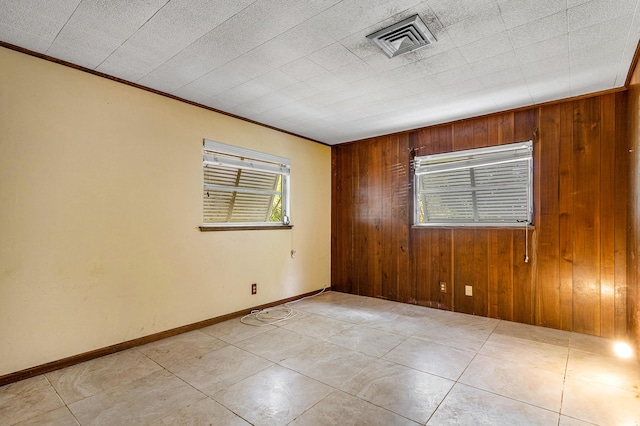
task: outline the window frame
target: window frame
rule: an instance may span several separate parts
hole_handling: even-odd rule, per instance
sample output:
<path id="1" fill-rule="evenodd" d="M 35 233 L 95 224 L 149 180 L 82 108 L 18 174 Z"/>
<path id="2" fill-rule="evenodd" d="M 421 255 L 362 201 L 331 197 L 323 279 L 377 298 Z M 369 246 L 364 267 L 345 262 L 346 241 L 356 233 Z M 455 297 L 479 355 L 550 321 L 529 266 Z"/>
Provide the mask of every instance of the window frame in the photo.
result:
<path id="1" fill-rule="evenodd" d="M 416 156 L 413 161 L 413 226 L 432 228 L 437 227 L 444 228 L 477 227 L 484 228 L 488 227 L 511 228 L 525 226 L 532 226 L 533 216 L 533 142 L 531 140 L 501 145 L 420 156 Z M 527 161 L 526 202 L 526 218 L 513 221 L 479 221 L 477 193 L 483 187 L 477 186 L 470 178 L 469 190 L 472 200 L 474 216 L 473 220 L 445 220 L 420 222 L 421 194 L 426 192 L 421 190 L 420 181 L 421 176 L 430 173 L 441 173 L 464 169 L 473 169 L 511 162 L 522 162 Z M 460 191 L 464 192 L 464 186 L 460 186 Z M 473 176 L 471 170 L 469 176 Z"/>
<path id="2" fill-rule="evenodd" d="M 227 144 L 207 139 L 203 139 L 202 180 L 202 190 L 230 191 L 229 187 L 205 183 L 205 169 L 207 165 L 226 167 L 239 170 L 243 169 L 269 173 L 281 176 L 281 191 L 269 191 L 261 189 L 248 189 L 240 187 L 238 192 L 253 193 L 257 194 L 264 193 L 281 194 L 282 220 L 278 222 L 204 222 L 205 216 L 204 207 L 204 198 L 202 199 L 203 207 L 202 218 L 203 222 L 200 226 L 200 231 L 272 229 L 291 229 L 290 194 L 291 190 L 290 186 L 291 162 L 289 158 Z"/>

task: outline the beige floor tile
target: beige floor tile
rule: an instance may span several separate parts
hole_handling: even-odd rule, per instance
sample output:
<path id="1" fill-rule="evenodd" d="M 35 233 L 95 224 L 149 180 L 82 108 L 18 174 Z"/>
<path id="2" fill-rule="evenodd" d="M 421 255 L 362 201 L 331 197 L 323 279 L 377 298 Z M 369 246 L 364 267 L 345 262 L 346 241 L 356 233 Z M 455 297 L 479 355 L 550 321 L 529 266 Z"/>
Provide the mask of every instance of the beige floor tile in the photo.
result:
<path id="1" fill-rule="evenodd" d="M 165 370 L 158 372 L 71 404 L 69 408 L 82 425 L 127 425 L 146 424 L 205 398 L 203 394 Z"/>
<path id="2" fill-rule="evenodd" d="M 192 404 L 151 423 L 150 426 L 175 425 L 191 425 L 195 426 L 204 425 L 247 426 L 251 425 L 229 410 L 210 398 L 206 398 L 198 401 Z"/>
<path id="3" fill-rule="evenodd" d="M 131 349 L 120 352 L 48 373 L 46 376 L 66 404 L 69 404 L 112 388 L 162 370 L 162 367 L 135 349 Z"/>
<path id="4" fill-rule="evenodd" d="M 359 306 L 339 305 L 321 314 L 338 320 L 352 323 L 353 324 L 361 324 L 375 319 L 379 314 L 373 309 L 367 306 Z"/>
<path id="5" fill-rule="evenodd" d="M 341 386 L 361 371 L 367 368 L 376 358 L 332 344 L 328 342 L 322 342 L 312 346 L 285 359 L 280 364 L 295 371 L 337 388 Z"/>
<path id="6" fill-rule="evenodd" d="M 233 344 L 245 339 L 267 332 L 267 331 L 275 329 L 277 327 L 268 325 L 259 327 L 250 325 L 243 324 L 238 317 L 233 319 L 200 329 L 200 331 L 210 335 L 226 342 Z"/>
<path id="7" fill-rule="evenodd" d="M 66 406 L 36 416 L 15 424 L 14 426 L 40 426 L 44 425 L 59 426 L 78 426 L 79 424 Z"/>
<path id="8" fill-rule="evenodd" d="M 452 387 L 455 382 L 397 364 L 381 360 L 376 360 L 363 371 L 340 388 L 342 390 L 369 402 L 422 424 L 430 417 Z"/>
<path id="9" fill-rule="evenodd" d="M 355 325 L 328 338 L 328 341 L 337 345 L 373 356 L 377 357 L 381 357 L 398 345 L 404 341 L 406 337 L 371 328 L 363 325 Z"/>
<path id="10" fill-rule="evenodd" d="M 594 426 L 594 424 L 563 415 L 560 416 L 559 426 Z"/>
<path id="11" fill-rule="evenodd" d="M 338 320 L 328 317 L 313 314 L 299 320 L 287 323 L 283 323 L 282 328 L 289 330 L 311 337 L 319 339 L 326 339 L 333 335 L 353 326 L 353 323 Z"/>
<path id="12" fill-rule="evenodd" d="M 567 347 L 569 346 L 571 336 L 570 332 L 548 328 L 513 322 L 507 321 L 501 321 L 495 329 L 494 332 L 498 334 L 506 335 L 539 342 Z"/>
<path id="13" fill-rule="evenodd" d="M 537 425 L 541 426 L 554 425 L 558 423 L 558 413 L 547 410 L 478 389 L 460 384 L 456 384 L 427 424 L 431 426 L 444 425 L 484 425 L 488 426 L 505 425 Z"/>
<path id="14" fill-rule="evenodd" d="M 181 362 L 191 357 L 198 357 L 210 352 L 222 348 L 228 344 L 214 337 L 196 330 L 191 332 L 185 333 L 141 346 L 137 349 L 149 358 L 166 368 L 178 362 Z"/>
<path id="15" fill-rule="evenodd" d="M 41 375 L 0 387 L 0 425 L 11 425 L 48 412 L 64 406 L 63 402 L 57 394 L 55 390 L 43 375 Z"/>
<path id="16" fill-rule="evenodd" d="M 640 364 L 634 359 L 624 359 L 604 356 L 589 352 L 585 352 L 571 349 L 569 353 L 569 359 L 567 369 L 567 376 L 576 378 L 591 382 L 595 382 L 625 389 L 631 391 L 638 391 L 640 388 Z"/>
<path id="17" fill-rule="evenodd" d="M 406 337 L 411 337 L 434 326 L 435 323 L 430 318 L 419 318 L 401 315 L 396 313 L 388 313 L 379 320 L 363 323 L 372 328 L 378 329 L 390 333 L 400 335 Z"/>
<path id="18" fill-rule="evenodd" d="M 570 348 L 586 352 L 590 352 L 605 356 L 616 357 L 614 346 L 617 340 L 578 333 L 571 333 Z"/>
<path id="19" fill-rule="evenodd" d="M 492 334 L 479 352 L 480 354 L 509 361 L 515 361 L 534 368 L 540 368 L 554 372 L 558 374 L 564 374 L 566 370 L 569 350 L 567 347 L 548 344 L 510 336 L 497 334 Z"/>
<path id="20" fill-rule="evenodd" d="M 267 332 L 241 341 L 235 344 L 238 347 L 274 362 L 278 362 L 299 351 L 302 351 L 317 343 L 319 340 L 288 330 L 281 328 L 276 328 Z"/>
<path id="21" fill-rule="evenodd" d="M 262 328 L 272 329 L 272 327 L 278 327 L 298 321 L 311 315 L 310 313 L 298 310 L 281 305 L 278 305 L 264 310 L 247 315 L 241 318 L 241 322 L 246 325 Z"/>
<path id="22" fill-rule="evenodd" d="M 597 384 L 571 377 L 567 377 L 566 381 L 562 407 L 562 414 L 574 418 L 600 425 L 640 425 L 640 391 L 630 391 L 602 384 Z"/>
<path id="23" fill-rule="evenodd" d="M 475 356 L 475 352 L 467 351 L 443 345 L 430 341 L 414 338 L 409 338 L 391 351 L 383 357 L 384 359 L 429 373 L 437 375 L 448 379 L 455 380 L 459 377 Z"/>
<path id="24" fill-rule="evenodd" d="M 362 426 L 415 426 L 419 424 L 396 414 L 355 397 L 340 391 L 335 391 L 296 419 L 289 425 L 294 426 L 332 426 L 336 425 L 347 426 L 355 425 Z"/>
<path id="25" fill-rule="evenodd" d="M 562 396 L 564 375 L 537 368 L 532 368 L 523 364 L 481 355 L 478 354 L 458 381 L 468 385 L 553 411 L 559 412 Z"/>
<path id="26" fill-rule="evenodd" d="M 183 362 L 172 365 L 169 370 L 186 382 L 210 396 L 252 375 L 269 367 L 272 363 L 260 357 L 233 346 L 228 346 L 209 353 L 199 358 L 191 358 Z"/>
<path id="27" fill-rule="evenodd" d="M 284 425 L 328 395 L 333 390 L 329 386 L 278 365 L 274 365 L 214 395 L 213 398 L 254 425 Z"/>
<path id="28" fill-rule="evenodd" d="M 469 351 L 477 352 L 483 345 L 489 337 L 492 332 L 485 330 L 477 330 L 469 329 L 465 326 L 454 326 L 446 324 L 432 323 L 418 329 L 413 332 L 413 336 L 456 348 Z"/>

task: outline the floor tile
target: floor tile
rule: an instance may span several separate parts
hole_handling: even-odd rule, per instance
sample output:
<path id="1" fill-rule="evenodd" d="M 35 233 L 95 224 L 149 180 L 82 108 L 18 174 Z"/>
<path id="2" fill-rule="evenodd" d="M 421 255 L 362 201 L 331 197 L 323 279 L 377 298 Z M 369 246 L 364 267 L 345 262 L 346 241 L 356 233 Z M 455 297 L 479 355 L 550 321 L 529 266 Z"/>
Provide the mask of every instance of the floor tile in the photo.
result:
<path id="1" fill-rule="evenodd" d="M 295 354 L 283 360 L 280 364 L 286 367 L 334 387 L 338 388 L 372 363 L 376 358 L 332 344 L 328 342 L 322 342 L 310 347 L 306 350 Z"/>
<path id="2" fill-rule="evenodd" d="M 411 337 L 422 331 L 433 327 L 434 323 L 429 318 L 419 318 L 406 316 L 394 313 L 388 313 L 387 316 L 384 316 L 378 320 L 364 323 L 364 325 L 390 333 L 400 335 L 406 337 Z"/>
<path id="3" fill-rule="evenodd" d="M 355 425 L 378 426 L 415 426 L 419 424 L 396 414 L 355 397 L 340 391 L 335 391 L 296 419 L 289 425 L 294 426 L 332 426 L 336 425 L 347 426 Z"/>
<path id="4" fill-rule="evenodd" d="M 493 334 L 485 343 L 479 353 L 480 354 L 509 361 L 516 360 L 520 363 L 528 365 L 534 368 L 540 368 L 554 372 L 558 374 L 564 374 L 566 370 L 569 350 L 567 347 L 547 344 L 539 342 L 505 335 Z"/>
<path id="5" fill-rule="evenodd" d="M 442 401 L 453 385 L 452 381 L 397 364 L 381 360 L 376 360 L 363 371 L 340 388 L 342 390 L 369 402 L 422 424 L 424 424 Z"/>
<path id="6" fill-rule="evenodd" d="M 146 356 L 166 368 L 178 362 L 181 362 L 188 358 L 201 356 L 207 353 L 223 347 L 228 344 L 214 337 L 196 330 L 191 332 L 181 334 L 141 346 L 137 349 Z"/>
<path id="7" fill-rule="evenodd" d="M 184 362 L 172 365 L 169 370 L 189 384 L 210 396 L 222 389 L 227 388 L 251 375 L 270 367 L 272 363 L 260 357 L 233 346 L 228 346 L 209 353 L 199 358 L 190 358 Z"/>
<path id="8" fill-rule="evenodd" d="M 371 328 L 364 325 L 355 325 L 328 338 L 331 343 L 376 357 L 381 357 L 398 345 L 404 341 L 406 337 Z"/>
<path id="9" fill-rule="evenodd" d="M 272 329 L 270 327 L 278 327 L 293 323 L 311 315 L 310 313 L 290 308 L 282 305 L 279 305 L 243 316 L 241 320 L 243 324 L 256 327 Z"/>
<path id="10" fill-rule="evenodd" d="M 591 382 L 595 382 L 621 388 L 631 391 L 640 389 L 640 365 L 635 359 L 623 359 L 599 355 L 595 353 L 581 351 L 572 349 L 569 353 L 569 357 L 567 369 L 567 375 L 576 378 Z"/>
<path id="11" fill-rule="evenodd" d="M 456 348 L 464 350 L 477 352 L 483 345 L 492 332 L 485 330 L 475 330 L 460 326 L 455 326 L 447 324 L 433 323 L 417 329 L 413 332 L 413 336 Z"/>
<path id="12" fill-rule="evenodd" d="M 319 339 L 325 339 L 341 331 L 349 328 L 353 326 L 353 324 L 348 322 L 338 320 L 313 314 L 299 320 L 284 324 L 282 328 L 289 330 L 311 337 Z"/>
<path id="13" fill-rule="evenodd" d="M 453 380 L 457 379 L 467 367 L 475 355 L 474 352 L 462 350 L 425 340 L 414 338 L 409 338 L 383 357 L 384 359 L 429 373 Z"/>
<path id="14" fill-rule="evenodd" d="M 614 347 L 617 340 L 594 336 L 577 333 L 571 333 L 570 344 L 571 349 L 579 350 L 585 352 L 590 352 L 605 356 L 616 357 Z"/>
<path id="15" fill-rule="evenodd" d="M 560 416 L 559 426 L 594 426 L 594 423 L 587 422 L 570 417 L 563 415 Z"/>
<path id="16" fill-rule="evenodd" d="M 460 384 L 456 384 L 427 424 L 428 426 L 447 425 L 485 425 L 489 426 L 502 425 L 537 425 L 544 426 L 558 424 L 558 413 L 547 410 L 478 389 Z"/>
<path id="17" fill-rule="evenodd" d="M 550 410 L 559 412 L 562 396 L 564 375 L 537 368 L 532 368 L 524 364 L 481 355 L 477 355 L 460 378 L 459 382 L 465 384 L 510 398 Z"/>
<path id="18" fill-rule="evenodd" d="M 39 426 L 43 425 L 66 426 L 78 426 L 79 424 L 66 406 L 65 406 L 36 416 L 15 424 L 14 426 Z M 2 420 L 0 420 L 0 424 L 2 424 Z"/>
<path id="19" fill-rule="evenodd" d="M 0 387 L 0 425 L 9 425 L 14 424 L 64 406 L 63 402 L 57 394 L 55 390 L 44 376 L 40 375 L 14 383 Z"/>
<path id="20" fill-rule="evenodd" d="M 332 388 L 310 378 L 278 365 L 274 365 L 214 395 L 213 398 L 254 425 L 284 425 L 331 393 Z"/>
<path id="21" fill-rule="evenodd" d="M 567 377 L 566 381 L 562 407 L 562 414 L 576 419 L 601 425 L 635 425 L 640 424 L 640 392 L 627 390 L 602 384 L 594 385 L 594 383 L 571 377 Z"/>
<path id="22" fill-rule="evenodd" d="M 497 334 L 501 334 L 535 341 L 550 344 L 568 347 L 570 342 L 571 334 L 570 332 L 548 328 L 513 322 L 507 321 L 501 321 L 497 326 L 494 331 Z"/>
<path id="23" fill-rule="evenodd" d="M 203 394 L 165 370 L 163 370 L 71 404 L 69 408 L 81 424 L 104 425 L 124 425 L 145 424 L 163 417 L 179 409 L 205 398 Z"/>
<path id="24" fill-rule="evenodd" d="M 69 404 L 112 388 L 162 370 L 162 367 L 135 349 L 131 349 L 113 354 L 45 374 L 46 376 L 66 404 Z"/>
<path id="25" fill-rule="evenodd" d="M 235 344 L 238 347 L 274 362 L 278 362 L 299 351 L 304 350 L 317 343 L 319 340 L 288 330 L 281 328 L 276 328 L 267 332 L 241 341 Z"/>
<path id="26" fill-rule="evenodd" d="M 226 342 L 233 344 L 247 338 L 255 336 L 277 328 L 274 326 L 254 326 L 241 323 L 239 318 L 236 318 L 200 329 L 201 332 L 208 334 Z"/>
<path id="27" fill-rule="evenodd" d="M 150 426 L 175 425 L 214 425 L 237 426 L 249 426 L 250 424 L 245 421 L 240 417 L 210 398 L 205 398 L 178 410 L 160 419 L 150 423 Z"/>

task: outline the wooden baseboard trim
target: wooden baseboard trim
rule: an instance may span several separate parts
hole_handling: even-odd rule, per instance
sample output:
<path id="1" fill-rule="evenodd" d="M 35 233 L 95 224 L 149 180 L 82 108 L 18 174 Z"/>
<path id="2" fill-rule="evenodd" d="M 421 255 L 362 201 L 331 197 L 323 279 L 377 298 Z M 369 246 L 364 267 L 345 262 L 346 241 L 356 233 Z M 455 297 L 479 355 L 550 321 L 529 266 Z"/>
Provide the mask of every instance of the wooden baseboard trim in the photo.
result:
<path id="1" fill-rule="evenodd" d="M 231 319 L 245 315 L 255 310 L 261 310 L 314 295 L 321 290 L 317 290 L 311 292 L 238 311 L 217 317 L 182 326 L 124 342 L 72 356 L 15 372 L 0 376 L 0 386 L 2 386 L 77 364 L 138 346 L 209 326 Z M 327 287 L 324 292 L 331 291 L 331 287 Z"/>

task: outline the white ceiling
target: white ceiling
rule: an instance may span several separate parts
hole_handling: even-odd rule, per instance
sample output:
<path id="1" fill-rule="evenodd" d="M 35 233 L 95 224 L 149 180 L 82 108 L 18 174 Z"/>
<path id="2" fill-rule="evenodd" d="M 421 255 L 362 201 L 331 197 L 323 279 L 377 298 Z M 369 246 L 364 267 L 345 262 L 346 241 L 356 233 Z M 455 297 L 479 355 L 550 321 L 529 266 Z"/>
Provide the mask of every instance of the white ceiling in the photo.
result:
<path id="1" fill-rule="evenodd" d="M 0 0 L 0 40 L 192 101 L 329 144 L 334 144 L 623 86 L 640 36 L 640 0 L 194 0 Z M 435 44 L 389 60 L 366 35 L 418 13 L 438 40 Z"/>

